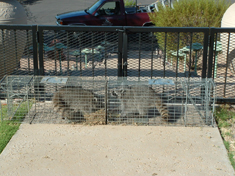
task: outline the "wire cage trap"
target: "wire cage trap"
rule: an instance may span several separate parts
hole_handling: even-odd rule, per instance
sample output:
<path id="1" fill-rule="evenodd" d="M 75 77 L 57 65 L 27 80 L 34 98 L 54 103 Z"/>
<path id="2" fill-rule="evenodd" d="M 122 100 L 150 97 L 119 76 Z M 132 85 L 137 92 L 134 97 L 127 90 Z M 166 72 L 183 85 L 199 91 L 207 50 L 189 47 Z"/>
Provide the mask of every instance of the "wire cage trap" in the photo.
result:
<path id="1" fill-rule="evenodd" d="M 205 125 L 214 126 L 215 122 L 213 117 L 215 102 L 215 86 L 212 79 L 200 79 L 196 78 L 188 79 L 152 79 L 141 81 L 137 81 L 125 79 L 113 79 L 96 78 L 74 77 L 70 76 L 66 77 L 41 76 L 33 77 L 14 77 L 14 80 L 20 80 L 22 86 L 14 86 L 13 76 L 7 76 L 1 83 L 1 87 L 3 87 L 6 93 L 8 117 L 13 116 L 19 108 L 14 109 L 17 96 L 20 96 L 22 101 L 18 106 L 26 103 L 27 107 L 27 112 L 22 119 L 27 123 L 75 123 L 90 124 L 137 125 L 144 125 L 203 126 Z M 14 92 L 21 92 L 17 94 Z"/>
<path id="2" fill-rule="evenodd" d="M 77 123 L 84 123 L 105 124 L 105 113 L 104 109 L 105 107 L 104 103 L 105 95 L 105 80 L 101 78 L 96 80 L 92 78 L 68 77 L 35 77 L 34 82 L 34 87 L 32 88 L 35 101 L 29 113 L 29 116 L 26 116 L 25 122 L 34 123 L 68 123 L 72 122 Z"/>
<path id="3" fill-rule="evenodd" d="M 161 79 L 150 79 L 147 81 L 133 81 L 129 80 L 109 81 L 108 86 L 111 96 L 109 96 L 108 105 L 108 114 L 113 114 L 108 117 L 108 122 L 112 123 L 112 121 L 119 124 L 126 124 L 161 125 L 172 125 L 195 126 L 214 125 L 214 118 L 213 118 L 215 99 L 215 86 L 212 79 Z"/>
<path id="4" fill-rule="evenodd" d="M 29 100 L 31 99 L 27 96 L 29 96 L 32 85 L 31 86 L 33 78 L 32 76 L 6 76 L 1 80 L 0 85 L 1 97 L 3 97 L 7 100 L 0 103 L 1 113 L 1 121 L 4 120 L 13 120 L 22 121 L 25 115 L 29 112 L 31 104 Z"/>

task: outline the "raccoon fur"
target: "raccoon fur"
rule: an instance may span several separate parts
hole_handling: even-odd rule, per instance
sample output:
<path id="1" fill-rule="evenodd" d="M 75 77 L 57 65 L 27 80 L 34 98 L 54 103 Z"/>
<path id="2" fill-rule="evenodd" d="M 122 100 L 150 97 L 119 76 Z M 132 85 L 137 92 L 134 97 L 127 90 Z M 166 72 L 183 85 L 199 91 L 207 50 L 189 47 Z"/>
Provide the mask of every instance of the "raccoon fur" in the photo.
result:
<path id="1" fill-rule="evenodd" d="M 164 105 L 161 99 L 153 89 L 147 86 L 139 85 L 135 85 L 133 86 L 125 86 L 120 89 L 113 90 L 111 93 L 112 95 L 117 97 L 121 103 L 120 110 L 121 108 L 121 113 L 120 115 L 123 119 L 123 117 L 127 117 L 128 114 L 139 113 L 139 115 L 143 116 L 147 115 L 149 109 L 155 107 L 156 107 L 161 115 L 162 118 L 167 121 L 169 117 L 169 113 L 167 108 L 165 104 Z"/>
<path id="2" fill-rule="evenodd" d="M 52 101 L 53 101 L 53 105 L 56 110 L 56 111 L 60 111 L 62 112 L 62 116 L 65 117 L 70 120 L 84 121 L 84 114 L 94 112 L 102 108 L 102 104 L 100 100 L 92 91 L 88 90 L 85 89 L 79 86 L 70 86 L 68 87 L 64 87 L 60 89 L 55 93 L 54 94 Z"/>

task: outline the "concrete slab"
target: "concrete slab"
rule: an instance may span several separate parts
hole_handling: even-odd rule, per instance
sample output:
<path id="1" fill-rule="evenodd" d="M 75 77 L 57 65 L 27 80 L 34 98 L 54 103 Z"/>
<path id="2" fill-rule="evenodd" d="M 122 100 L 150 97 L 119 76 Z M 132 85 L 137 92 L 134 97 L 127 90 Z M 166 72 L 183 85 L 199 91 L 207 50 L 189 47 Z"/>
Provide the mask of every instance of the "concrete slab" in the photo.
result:
<path id="1" fill-rule="evenodd" d="M 235 175 L 219 132 L 217 128 L 206 127 L 202 128 L 198 127 L 173 127 L 151 126 L 87 126 L 67 124 L 63 125 L 55 124 L 22 124 L 19 130 L 13 137 L 0 156 L 0 176 L 14 175 L 35 176 L 43 175 L 52 176 L 56 175 L 69 176 L 76 175 L 95 176 L 126 175 L 130 176 L 139 175 L 148 175 L 150 176 L 161 175 L 214 176 L 229 176 Z"/>

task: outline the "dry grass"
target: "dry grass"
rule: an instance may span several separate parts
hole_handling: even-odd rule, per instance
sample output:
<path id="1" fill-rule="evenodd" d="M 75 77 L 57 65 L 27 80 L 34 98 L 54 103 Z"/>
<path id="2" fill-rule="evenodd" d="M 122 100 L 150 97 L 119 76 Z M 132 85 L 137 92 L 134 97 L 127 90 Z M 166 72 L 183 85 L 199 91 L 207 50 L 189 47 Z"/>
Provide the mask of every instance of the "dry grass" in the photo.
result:
<path id="1" fill-rule="evenodd" d="M 84 117 L 86 120 L 83 124 L 86 125 L 104 125 L 106 124 L 105 115 L 105 110 L 103 109 L 101 109 L 93 113 L 85 114 Z"/>

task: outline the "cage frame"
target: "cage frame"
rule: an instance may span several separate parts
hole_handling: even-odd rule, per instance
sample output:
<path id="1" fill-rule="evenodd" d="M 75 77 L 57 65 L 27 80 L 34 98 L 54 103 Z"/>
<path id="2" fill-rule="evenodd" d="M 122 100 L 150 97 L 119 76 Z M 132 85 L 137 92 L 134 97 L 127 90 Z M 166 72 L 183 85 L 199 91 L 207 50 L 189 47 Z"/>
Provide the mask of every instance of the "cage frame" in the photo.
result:
<path id="1" fill-rule="evenodd" d="M 205 125 L 212 126 L 214 127 L 216 123 L 215 122 L 213 114 L 215 110 L 216 94 L 216 86 L 212 79 L 208 78 L 204 79 L 198 78 L 191 79 L 183 78 L 174 79 L 174 78 L 144 79 L 143 80 L 130 78 L 100 78 L 100 80 L 95 80 L 94 78 L 90 78 L 67 76 L 25 76 L 10 76 L 12 75 L 3 77 L 0 83 L 3 89 L 5 85 L 6 98 L 10 100 L 10 98 L 16 96 L 12 94 L 12 89 L 6 90 L 12 83 L 7 83 L 11 77 L 22 79 L 29 79 L 25 83 L 26 88 L 23 96 L 21 101 L 18 106 L 16 112 L 23 101 L 27 101 L 28 107 L 28 116 L 30 116 L 30 111 L 29 106 L 29 102 L 32 97 L 35 101 L 35 113 L 37 110 L 36 104 L 44 99 L 45 103 L 47 100 L 45 99 L 52 97 L 54 93 L 45 93 L 46 89 L 40 85 L 47 84 L 53 84 L 56 86 L 61 85 L 59 86 L 67 85 L 69 79 L 71 81 L 68 85 L 76 83 L 77 85 L 88 84 L 88 83 L 93 84 L 93 88 L 90 90 L 94 90 L 95 84 L 96 83 L 102 80 L 102 84 L 99 89 L 103 91 L 103 96 L 104 114 L 105 120 L 104 124 L 115 124 L 110 121 L 109 114 L 109 107 L 111 84 L 115 84 L 116 86 L 127 85 L 146 85 L 151 87 L 158 86 L 161 88 L 158 90 L 165 94 L 163 97 L 167 102 L 167 106 L 174 104 L 177 106 L 181 107 L 181 112 L 185 112 L 183 116 L 184 124 L 180 125 L 187 126 L 192 126 L 188 124 L 188 112 L 189 106 L 193 105 L 200 118 L 200 120 L 205 122 Z M 200 97 L 195 99 L 190 93 L 194 88 L 201 91 L 206 93 Z M 11 106 L 10 104 L 14 101 L 8 101 L 7 107 L 9 106 L 8 112 Z M 168 89 L 171 86 L 175 87 L 176 91 Z M 170 93 L 174 95 L 176 96 L 169 96 Z M 3 120 L 2 113 L 1 115 L 1 121 Z M 201 103 L 202 107 L 197 107 Z M 32 117 L 32 121 L 29 123 L 32 123 L 34 117 Z M 181 85 L 180 89 L 176 88 Z M 191 83 L 195 84 L 192 87 Z M 163 125 L 170 125 L 168 123 Z M 148 123 L 144 124 L 145 125 L 149 125 Z M 205 105 L 206 109 L 203 109 Z M 157 123 L 152 125 L 158 125 Z M 115 123 L 118 124 L 123 124 L 121 123 Z M 31 92 L 33 90 L 36 92 Z M 9 116 L 14 115 L 15 113 Z"/>

